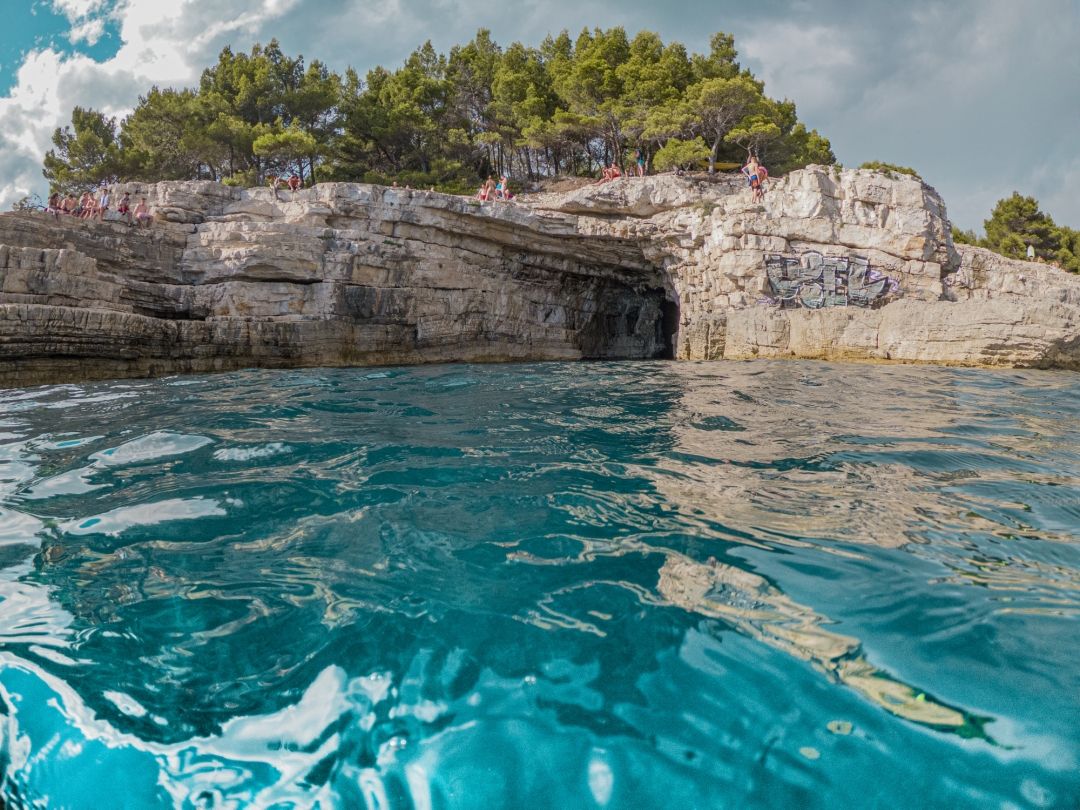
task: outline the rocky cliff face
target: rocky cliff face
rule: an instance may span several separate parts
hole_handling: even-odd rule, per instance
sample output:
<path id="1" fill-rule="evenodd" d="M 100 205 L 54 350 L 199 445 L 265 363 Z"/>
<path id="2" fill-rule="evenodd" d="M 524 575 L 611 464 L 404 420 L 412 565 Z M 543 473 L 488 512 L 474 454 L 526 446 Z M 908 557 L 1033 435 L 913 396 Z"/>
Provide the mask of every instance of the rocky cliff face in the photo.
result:
<path id="1" fill-rule="evenodd" d="M 786 357 L 905 360 L 960 364 L 1080 367 L 1080 279 L 1040 265 L 1009 261 L 983 250 L 953 247 L 941 199 L 920 181 L 872 173 L 810 168 L 779 180 L 759 204 L 733 179 L 711 183 L 670 176 L 625 179 L 563 195 L 538 195 L 523 203 L 483 203 L 435 193 L 349 184 L 324 184 L 296 193 L 231 189 L 214 183 L 167 183 L 119 188 L 147 198 L 158 218 L 151 228 L 16 213 L 0 215 L 0 384 L 272 366 L 380 364 L 468 360 L 680 357 L 687 359 Z"/>
<path id="2" fill-rule="evenodd" d="M 762 202 L 755 203 L 741 181 L 711 184 L 670 177 L 625 180 L 564 195 L 537 198 L 535 206 L 579 215 L 579 229 L 636 239 L 648 260 L 662 270 L 671 296 L 681 311 L 674 352 L 679 359 L 741 359 L 769 357 L 926 362 L 952 365 L 1080 368 L 1080 277 L 1041 264 L 1013 261 L 981 249 L 953 244 L 943 202 L 932 188 L 911 177 L 812 167 L 774 182 Z"/>
<path id="3" fill-rule="evenodd" d="M 128 190 L 146 197 L 161 219 L 148 229 L 23 213 L 0 216 L 0 381 L 15 384 L 55 380 L 217 370 L 253 366 L 348 365 L 528 359 L 628 358 L 670 356 L 670 341 L 664 330 L 665 292 L 661 276 L 633 242 L 611 236 L 583 236 L 572 216 L 536 213 L 526 207 L 476 203 L 447 195 L 358 185 L 330 184 L 276 199 L 269 190 L 235 191 L 213 183 L 173 183 Z"/>

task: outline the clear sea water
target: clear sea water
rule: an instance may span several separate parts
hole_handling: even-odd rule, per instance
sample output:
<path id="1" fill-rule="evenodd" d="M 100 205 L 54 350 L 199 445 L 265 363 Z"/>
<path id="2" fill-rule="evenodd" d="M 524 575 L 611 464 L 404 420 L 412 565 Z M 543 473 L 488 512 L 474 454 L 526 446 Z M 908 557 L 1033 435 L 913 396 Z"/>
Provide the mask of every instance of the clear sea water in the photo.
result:
<path id="1" fill-rule="evenodd" d="M 342 808 L 1077 808 L 1080 802 L 1080 374 L 759 362 L 518 365 L 252 372 L 0 391 L 0 792 L 9 808 L 297 807 Z"/>

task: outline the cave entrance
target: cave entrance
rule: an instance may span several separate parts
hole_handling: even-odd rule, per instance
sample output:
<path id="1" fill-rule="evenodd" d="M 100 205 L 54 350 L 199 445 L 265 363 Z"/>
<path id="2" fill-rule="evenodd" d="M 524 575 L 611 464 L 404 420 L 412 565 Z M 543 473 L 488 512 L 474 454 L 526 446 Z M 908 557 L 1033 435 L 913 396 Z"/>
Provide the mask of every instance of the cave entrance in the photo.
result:
<path id="1" fill-rule="evenodd" d="M 679 307 L 678 302 L 664 297 L 661 306 L 661 317 L 659 325 L 660 334 L 659 341 L 660 348 L 656 355 L 656 359 L 674 359 L 679 322 Z"/>

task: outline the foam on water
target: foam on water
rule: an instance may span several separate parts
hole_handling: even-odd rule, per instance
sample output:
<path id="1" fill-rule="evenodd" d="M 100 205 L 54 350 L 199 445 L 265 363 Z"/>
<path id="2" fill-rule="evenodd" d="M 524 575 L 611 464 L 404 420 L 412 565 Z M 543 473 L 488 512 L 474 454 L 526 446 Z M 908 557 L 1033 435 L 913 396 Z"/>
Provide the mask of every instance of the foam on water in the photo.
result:
<path id="1" fill-rule="evenodd" d="M 1080 798 L 1080 662 L 1075 653 L 1080 601 L 1080 376 L 1067 374 L 786 363 L 640 363 L 259 372 L 0 392 L 0 793 L 12 807 L 333 807 L 408 808 L 844 806 L 1073 807 Z"/>

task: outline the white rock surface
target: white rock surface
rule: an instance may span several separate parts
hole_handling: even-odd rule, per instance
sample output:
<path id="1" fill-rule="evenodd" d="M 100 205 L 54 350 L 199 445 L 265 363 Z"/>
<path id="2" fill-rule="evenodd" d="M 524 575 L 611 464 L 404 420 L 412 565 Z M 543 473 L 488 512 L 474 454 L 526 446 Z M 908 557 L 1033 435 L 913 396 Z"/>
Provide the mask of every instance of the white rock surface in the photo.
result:
<path id="1" fill-rule="evenodd" d="M 258 366 L 333 365 L 481 360 L 675 356 L 684 359 L 791 357 L 1080 368 L 1080 278 L 1043 265 L 1008 260 L 984 250 L 953 245 L 943 203 L 934 190 L 913 178 L 811 166 L 775 182 L 760 204 L 731 176 L 712 181 L 679 177 L 628 178 L 563 194 L 536 195 L 513 203 L 485 203 L 436 193 L 354 184 L 324 184 L 297 193 L 234 189 L 208 182 L 120 186 L 113 191 L 146 198 L 157 217 L 152 228 L 134 228 L 113 215 L 102 223 L 21 213 L 0 214 L 0 382 L 10 384 Z M 770 302 L 765 257 L 806 253 L 862 258 L 899 283 L 900 292 L 879 308 L 782 309 Z"/>
<path id="2" fill-rule="evenodd" d="M 604 214 L 581 226 L 597 232 L 636 236 L 646 256 L 663 271 L 681 313 L 675 353 L 681 359 L 743 359 L 757 357 L 882 360 L 948 364 L 1080 368 L 1080 277 L 1046 265 L 1013 261 L 979 248 L 953 245 L 944 204 L 934 190 L 915 178 L 858 170 L 812 167 L 773 182 L 763 202 L 755 204 L 745 186 L 725 180 L 712 184 L 670 176 L 624 179 L 562 196 L 541 196 L 536 204 L 555 211 L 590 211 Z M 769 291 L 763 262 L 769 254 L 797 255 L 807 251 L 868 259 L 873 268 L 900 282 L 901 296 L 879 308 L 782 309 L 766 301 Z M 619 220 L 609 215 L 621 205 L 636 215 Z"/>

